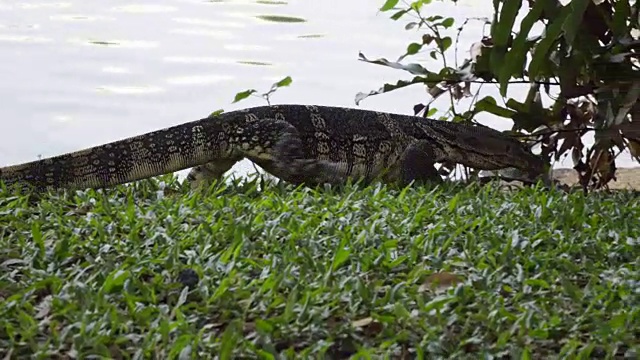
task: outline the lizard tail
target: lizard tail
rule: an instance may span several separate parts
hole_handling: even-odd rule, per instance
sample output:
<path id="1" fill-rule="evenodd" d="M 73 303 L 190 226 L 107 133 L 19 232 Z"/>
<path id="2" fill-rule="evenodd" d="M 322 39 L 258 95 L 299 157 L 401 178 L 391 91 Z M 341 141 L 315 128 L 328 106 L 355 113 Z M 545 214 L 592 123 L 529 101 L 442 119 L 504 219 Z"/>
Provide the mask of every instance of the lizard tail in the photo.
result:
<path id="1" fill-rule="evenodd" d="M 7 185 L 18 183 L 42 191 L 49 189 L 64 188 L 68 189 L 103 188 L 186 169 L 216 159 L 224 158 L 231 152 L 228 129 L 234 121 L 242 120 L 244 116 L 237 112 L 219 114 L 214 118 L 205 118 L 78 151 L 17 165 L 0 168 L 0 183 Z"/>

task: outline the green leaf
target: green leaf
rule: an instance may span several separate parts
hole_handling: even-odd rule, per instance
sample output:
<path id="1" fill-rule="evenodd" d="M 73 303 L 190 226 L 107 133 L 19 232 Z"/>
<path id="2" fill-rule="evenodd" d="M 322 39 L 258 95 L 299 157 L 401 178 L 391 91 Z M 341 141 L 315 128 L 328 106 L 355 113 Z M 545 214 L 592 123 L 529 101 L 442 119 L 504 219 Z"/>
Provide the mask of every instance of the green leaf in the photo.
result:
<path id="1" fill-rule="evenodd" d="M 397 20 L 399 19 L 409 11 L 405 9 L 406 10 L 401 10 L 393 14 L 390 18 L 393 20 Z"/>
<path id="2" fill-rule="evenodd" d="M 224 111 L 223 109 L 219 109 L 215 111 L 210 114 L 209 114 L 208 118 L 212 118 L 217 116 L 225 112 Z"/>
<path id="3" fill-rule="evenodd" d="M 446 295 L 439 295 L 441 296 L 437 296 L 432 299 L 422 307 L 421 311 L 425 313 L 427 313 L 431 311 L 432 310 L 439 310 L 443 308 L 446 304 L 455 300 L 456 299 L 454 296 Z"/>
<path id="4" fill-rule="evenodd" d="M 334 271 L 340 267 L 349 257 L 351 253 L 351 251 L 346 241 L 342 240 L 334 256 L 334 258 L 332 264 L 332 270 L 335 270 Z"/>
<path id="5" fill-rule="evenodd" d="M 417 12 L 419 12 L 419 11 L 422 6 L 423 5 L 421 0 L 416 0 L 418 1 L 415 1 L 410 4 L 410 8 Z"/>
<path id="6" fill-rule="evenodd" d="M 492 29 L 491 33 L 494 44 L 490 51 L 489 65 L 492 73 L 498 78 L 500 85 L 500 91 L 502 97 L 506 96 L 506 88 L 509 77 L 499 77 L 505 64 L 505 55 L 507 51 L 508 44 L 515 21 L 515 19 L 522 4 L 521 0 L 511 0 L 502 2 L 502 7 L 499 19 Z"/>
<path id="7" fill-rule="evenodd" d="M 425 77 L 417 76 L 408 81 L 404 80 L 400 80 L 395 84 L 391 84 L 385 83 L 380 89 L 366 93 L 360 92 L 356 94 L 355 99 L 355 104 L 359 106 L 359 102 L 370 96 L 381 94 L 395 90 L 401 88 L 415 84 L 426 83 L 428 79 Z"/>
<path id="8" fill-rule="evenodd" d="M 586 359 L 591 358 L 591 354 L 596 345 L 596 344 L 592 342 L 584 345 L 584 347 L 580 350 L 576 356 L 577 359 Z M 621 0 L 619 1 L 623 1 L 625 0 Z"/>
<path id="9" fill-rule="evenodd" d="M 35 221 L 32 223 L 31 230 L 32 240 L 37 246 L 40 252 L 40 255 L 43 256 L 45 252 L 45 246 L 43 238 L 43 235 L 40 227 L 40 223 Z"/>
<path id="10" fill-rule="evenodd" d="M 254 89 L 248 89 L 250 90 L 243 91 L 236 94 L 232 103 L 235 103 L 246 98 L 247 98 L 252 94 L 258 91 Z"/>
<path id="11" fill-rule="evenodd" d="M 417 43 L 411 43 L 407 48 L 407 54 L 415 54 L 421 49 L 422 45 Z"/>
<path id="12" fill-rule="evenodd" d="M 416 22 L 410 22 L 405 25 L 405 30 L 409 30 L 413 28 L 419 24 Z"/>
<path id="13" fill-rule="evenodd" d="M 546 27 L 546 31 L 541 41 L 537 45 L 533 54 L 532 60 L 529 65 L 528 70 L 528 74 L 529 78 L 534 79 L 539 75 L 543 64 L 549 61 L 548 59 L 551 48 L 556 42 L 562 31 L 562 27 L 565 20 L 571 11 L 569 6 L 565 6 L 561 11 L 561 13 L 555 18 L 553 22 Z"/>
<path id="14" fill-rule="evenodd" d="M 399 318 L 402 319 L 409 319 L 411 318 L 411 314 L 403 304 L 397 301 L 394 305 L 394 315 Z"/>
<path id="15" fill-rule="evenodd" d="M 455 20 L 451 17 L 444 19 L 441 23 L 441 25 L 445 27 L 445 28 L 449 28 L 454 25 Z"/>
<path id="16" fill-rule="evenodd" d="M 239 339 L 239 334 L 238 334 L 240 326 L 239 324 L 240 320 L 234 320 L 227 326 L 221 338 L 220 343 L 220 351 L 219 355 L 220 359 L 228 360 L 232 359 L 233 350 L 234 350 Z"/>
<path id="17" fill-rule="evenodd" d="M 387 264 L 388 267 L 393 268 L 394 268 L 398 266 L 407 260 L 407 256 L 405 256 L 403 255 L 396 258 Z"/>
<path id="18" fill-rule="evenodd" d="M 380 9 L 380 11 L 387 11 L 392 9 L 396 6 L 399 1 L 400 0 L 387 0 L 384 4 Z"/>
<path id="19" fill-rule="evenodd" d="M 618 330 L 622 330 L 626 328 L 626 324 L 629 318 L 628 314 L 626 313 L 621 313 L 612 317 L 609 321 L 609 326 L 613 329 Z"/>
<path id="20" fill-rule="evenodd" d="M 409 72 L 415 75 L 427 75 L 431 73 L 425 68 L 418 64 L 413 63 L 405 65 L 398 62 L 391 62 L 384 58 L 374 60 L 370 60 L 365 57 L 362 53 L 359 53 L 359 60 L 374 64 L 386 66 L 397 69 L 401 69 Z"/>
<path id="21" fill-rule="evenodd" d="M 231 281 L 228 277 L 224 277 L 212 295 L 208 300 L 209 303 L 216 301 L 226 294 L 230 286 Z"/>
<path id="22" fill-rule="evenodd" d="M 289 76 L 286 77 L 274 84 L 274 85 L 276 88 L 288 86 L 292 83 L 292 78 Z"/>
<path id="23" fill-rule="evenodd" d="M 560 282 L 562 286 L 565 293 L 573 300 L 577 302 L 581 300 L 583 295 L 581 290 L 570 280 L 564 277 L 560 277 Z"/>
<path id="24" fill-rule="evenodd" d="M 288 322 L 292 321 L 294 317 L 294 310 L 297 304 L 298 300 L 298 291 L 297 287 L 294 287 L 294 288 L 288 296 L 283 315 L 285 320 Z"/>
<path id="25" fill-rule="evenodd" d="M 629 19 L 631 11 L 629 1 L 615 1 L 615 9 L 611 26 L 612 31 L 615 37 L 622 38 L 627 34 L 627 20 Z"/>
<path id="26" fill-rule="evenodd" d="M 181 292 L 175 307 L 177 309 L 184 304 L 185 304 L 188 296 L 189 291 L 189 287 L 185 285 Z"/>
<path id="27" fill-rule="evenodd" d="M 506 96 L 506 90 L 510 79 L 516 72 L 521 73 L 524 67 L 528 50 L 527 46 L 527 37 L 533 26 L 538 20 L 544 8 L 545 1 L 536 1 L 533 8 L 530 10 L 521 22 L 519 31 L 512 44 L 510 51 L 508 51 L 504 59 L 504 63 L 501 69 L 497 74 L 500 85 L 500 93 L 502 96 Z"/>
<path id="28" fill-rule="evenodd" d="M 511 118 L 516 112 L 503 107 L 497 105 L 495 100 L 492 96 L 488 96 L 478 101 L 475 105 L 475 113 L 485 111 L 498 116 L 506 118 Z"/>
<path id="29" fill-rule="evenodd" d="M 512 98 L 509 98 L 506 102 L 506 106 L 510 109 L 512 109 L 520 113 L 528 113 L 529 111 L 528 107 L 522 102 L 520 102 Z"/>
<path id="30" fill-rule="evenodd" d="M 131 274 L 128 270 L 116 269 L 109 274 L 105 280 L 104 285 L 103 283 L 102 290 L 106 293 L 111 293 L 119 291 L 123 286 L 125 281 L 129 278 Z"/>
<path id="31" fill-rule="evenodd" d="M 442 52 L 446 51 L 452 44 L 452 40 L 450 36 L 449 38 L 448 36 L 441 39 L 441 44 L 440 44 Z"/>
<path id="32" fill-rule="evenodd" d="M 508 1 L 503 1 L 499 19 L 497 23 L 492 29 L 491 34 L 494 45 L 494 47 L 502 48 L 507 46 L 517 15 L 522 5 L 522 0 L 510 0 Z"/>
<path id="33" fill-rule="evenodd" d="M 583 16 L 589 4 L 592 0 L 572 0 L 564 7 L 569 7 L 571 10 L 568 15 L 562 26 L 564 33 L 564 37 L 568 45 L 571 46 L 580 28 L 583 21 Z"/>
<path id="34" fill-rule="evenodd" d="M 168 357 L 172 359 L 179 359 L 178 355 L 185 349 L 189 352 L 189 346 L 193 338 L 193 334 L 183 334 L 173 343 Z"/>
<path id="35" fill-rule="evenodd" d="M 266 335 L 270 334 L 274 331 L 274 327 L 269 321 L 260 319 L 257 319 L 255 323 L 256 327 L 256 329 L 264 335 Z"/>
<path id="36" fill-rule="evenodd" d="M 541 287 L 539 288 L 549 289 L 550 287 L 550 285 L 545 281 L 541 279 L 527 279 L 526 281 L 525 279 L 525 284 L 532 286 Z"/>
<path id="37" fill-rule="evenodd" d="M 258 355 L 260 356 L 257 358 L 264 360 L 274 360 L 276 359 L 274 355 L 269 352 L 265 351 L 267 350 L 257 349 L 256 352 L 257 356 Z"/>
<path id="38" fill-rule="evenodd" d="M 548 330 L 541 328 L 537 328 L 539 329 L 532 329 L 529 333 L 530 336 L 536 338 L 545 340 L 549 338 L 549 331 L 546 331 Z"/>

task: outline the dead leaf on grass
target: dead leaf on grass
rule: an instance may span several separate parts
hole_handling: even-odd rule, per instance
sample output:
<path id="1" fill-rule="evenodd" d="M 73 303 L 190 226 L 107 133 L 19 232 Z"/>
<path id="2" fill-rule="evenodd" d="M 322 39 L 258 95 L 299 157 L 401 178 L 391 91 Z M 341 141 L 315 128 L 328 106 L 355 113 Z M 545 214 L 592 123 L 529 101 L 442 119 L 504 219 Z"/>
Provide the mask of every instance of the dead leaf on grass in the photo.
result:
<path id="1" fill-rule="evenodd" d="M 352 321 L 351 325 L 355 328 L 363 330 L 368 336 L 374 335 L 380 333 L 383 329 L 383 325 L 371 317 L 367 317 Z"/>
<path id="2" fill-rule="evenodd" d="M 369 317 L 366 317 L 352 322 L 352 326 L 359 328 L 364 327 L 370 324 L 374 321 L 373 318 Z"/>
<path id="3" fill-rule="evenodd" d="M 436 273 L 430 275 L 425 279 L 424 283 L 420 286 L 419 291 L 422 292 L 429 290 L 445 290 L 463 281 L 461 277 L 455 274 L 447 272 L 442 272 Z"/>

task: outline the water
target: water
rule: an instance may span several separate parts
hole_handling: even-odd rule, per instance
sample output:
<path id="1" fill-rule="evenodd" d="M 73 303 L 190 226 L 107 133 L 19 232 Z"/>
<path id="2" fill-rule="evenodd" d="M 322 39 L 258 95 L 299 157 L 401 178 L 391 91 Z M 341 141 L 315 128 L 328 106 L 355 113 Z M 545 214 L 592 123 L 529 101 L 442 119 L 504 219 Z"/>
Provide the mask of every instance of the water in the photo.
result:
<path id="1" fill-rule="evenodd" d="M 46 1 L 0 1 L 0 166 L 29 161 L 104 143 L 200 118 L 221 107 L 226 111 L 267 103 L 256 97 L 232 105 L 234 93 L 251 88 L 266 90 L 276 81 L 288 75 L 293 78 L 292 86 L 276 91 L 271 103 L 298 103 L 355 107 L 354 98 L 357 92 L 378 89 L 383 83 L 411 78 L 408 73 L 358 61 L 358 52 L 362 51 L 368 58 L 384 57 L 394 61 L 403 52 L 409 42 L 420 38 L 420 33 L 404 30 L 405 20 L 395 22 L 376 10 L 383 2 L 366 0 L 214 1 L 193 0 L 115 1 Z M 364 100 L 359 107 L 411 115 L 413 105 L 428 100 L 422 88 L 415 86 Z M 469 0 L 455 6 L 447 2 L 436 2 L 428 7 L 434 13 L 447 14 L 461 21 L 468 17 L 491 16 L 491 7 Z M 483 23 L 474 21 L 462 34 L 458 60 L 465 58 L 471 44 L 479 39 Z M 482 115 L 480 121 L 503 130 L 511 125 L 507 120 Z M 249 162 L 242 162 L 233 169 L 240 174 L 254 171 Z M 417 58 L 436 69 L 439 64 L 425 55 Z M 444 108 L 449 100 L 444 95 L 435 105 Z"/>

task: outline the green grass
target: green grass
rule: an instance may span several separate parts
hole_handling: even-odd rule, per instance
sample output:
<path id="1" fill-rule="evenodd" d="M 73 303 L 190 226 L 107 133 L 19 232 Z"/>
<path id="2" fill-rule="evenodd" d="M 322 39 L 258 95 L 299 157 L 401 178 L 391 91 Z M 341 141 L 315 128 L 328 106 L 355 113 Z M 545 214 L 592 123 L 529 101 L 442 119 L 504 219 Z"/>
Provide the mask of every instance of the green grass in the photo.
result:
<path id="1" fill-rule="evenodd" d="M 398 189 L 349 186 L 341 190 L 296 188 L 282 185 L 247 182 L 213 188 L 208 194 L 188 194 L 171 176 L 110 190 L 46 196 L 35 202 L 0 189 L 0 355 L 11 353 L 11 358 L 63 358 L 70 355 L 80 358 L 203 358 L 239 356 L 266 359 L 302 357 L 324 358 L 479 358 L 482 353 L 500 358 L 603 358 L 640 353 L 640 205 L 631 193 L 581 195 L 537 190 L 500 191 L 496 186 L 460 185 Z M 437 272 L 456 275 L 461 281 L 448 287 L 427 286 Z"/>

